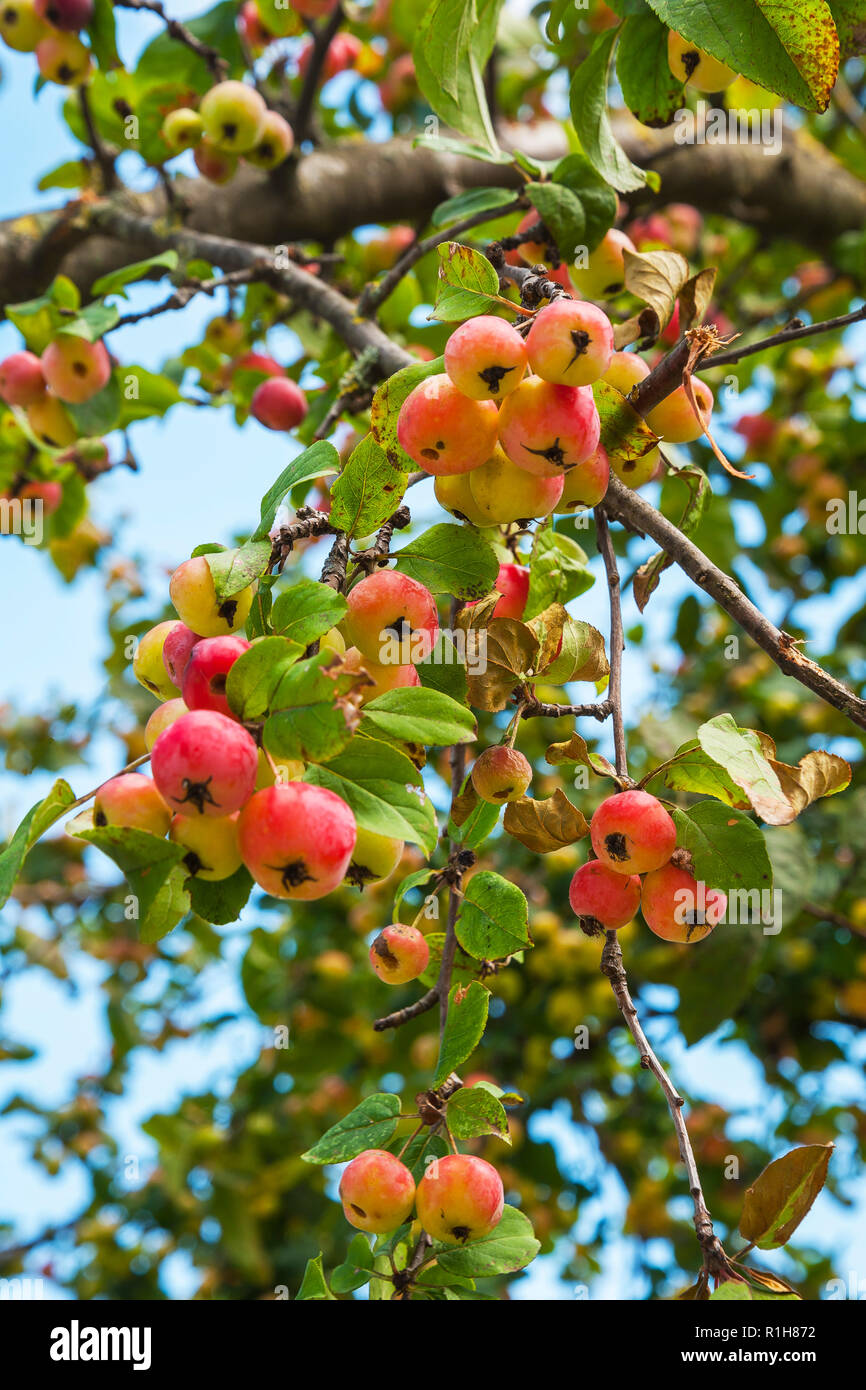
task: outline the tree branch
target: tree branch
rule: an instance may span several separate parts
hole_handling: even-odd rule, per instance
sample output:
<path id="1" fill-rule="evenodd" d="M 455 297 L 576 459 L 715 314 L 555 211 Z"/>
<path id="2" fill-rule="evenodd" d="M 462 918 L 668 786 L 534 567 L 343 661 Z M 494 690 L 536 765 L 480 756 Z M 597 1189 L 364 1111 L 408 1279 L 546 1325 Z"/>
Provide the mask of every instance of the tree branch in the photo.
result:
<path id="1" fill-rule="evenodd" d="M 616 771 L 621 779 L 628 779 L 627 752 L 622 705 L 622 655 L 624 647 L 624 638 L 620 597 L 620 579 L 603 506 L 597 506 L 595 510 L 597 544 L 604 563 L 609 591 L 610 617 L 610 657 L 609 702 L 613 721 Z"/>
<path id="2" fill-rule="evenodd" d="M 703 1194 L 700 1178 L 682 1110 L 684 1102 L 654 1052 L 640 1022 L 629 989 L 617 932 L 608 930 L 601 960 L 601 969 L 609 981 L 624 1020 L 640 1053 L 641 1066 L 653 1073 L 663 1092 L 674 1124 L 681 1159 L 686 1169 L 694 1210 L 695 1231 L 704 1256 L 704 1267 L 711 1276 L 718 1277 L 727 1273 L 727 1261 L 724 1250 L 714 1232 L 712 1221 Z"/>
<path id="3" fill-rule="evenodd" d="M 115 7 L 153 13 L 163 21 L 170 37 L 188 48 L 203 60 L 217 83 L 227 75 L 229 65 L 219 52 L 196 37 L 185 25 L 169 16 L 166 12 L 162 0 L 114 0 Z"/>

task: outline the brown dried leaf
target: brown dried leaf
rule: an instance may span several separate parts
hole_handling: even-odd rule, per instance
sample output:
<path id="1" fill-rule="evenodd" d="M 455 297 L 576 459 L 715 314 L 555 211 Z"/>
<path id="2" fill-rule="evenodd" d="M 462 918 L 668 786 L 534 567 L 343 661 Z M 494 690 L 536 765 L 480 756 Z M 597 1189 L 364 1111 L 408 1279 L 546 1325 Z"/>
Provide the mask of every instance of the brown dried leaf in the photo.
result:
<path id="1" fill-rule="evenodd" d="M 541 801 L 529 797 L 507 804 L 503 823 L 505 830 L 534 853 L 545 854 L 574 843 L 588 834 L 589 827 L 582 813 L 574 806 L 560 789 L 556 789 L 552 797 Z"/>
<path id="2" fill-rule="evenodd" d="M 681 333 L 702 321 L 711 301 L 717 273 L 716 267 L 709 267 L 702 270 L 688 280 L 682 288 L 679 295 L 680 319 L 679 325 Z"/>
<path id="3" fill-rule="evenodd" d="M 639 299 L 654 309 L 662 326 L 666 325 L 671 318 L 677 298 L 689 278 L 689 266 L 685 258 L 678 252 L 661 250 L 645 252 L 633 252 L 626 249 L 624 253 L 625 287 Z"/>
<path id="4" fill-rule="evenodd" d="M 616 769 L 607 759 L 598 754 L 590 752 L 585 740 L 574 732 L 568 742 L 554 743 L 549 746 L 546 753 L 546 761 L 554 766 L 568 762 L 584 764 L 595 776 L 608 776 L 618 780 Z"/>
<path id="5" fill-rule="evenodd" d="M 769 1164 L 747 1190 L 739 1227 L 740 1234 L 748 1241 L 762 1249 L 773 1249 L 784 1245 L 808 1212 L 825 1183 L 829 1162 L 835 1146 L 813 1144 L 794 1149 Z"/>
<path id="6" fill-rule="evenodd" d="M 538 638 L 529 626 L 514 619 L 495 618 L 487 626 L 486 668 L 482 674 L 467 676 L 469 703 L 475 708 L 495 713 L 505 708 L 515 686 L 524 682 L 535 667 L 539 646 Z"/>
<path id="7" fill-rule="evenodd" d="M 588 623 L 577 621 L 575 625 L 580 630 L 581 648 L 576 668 L 571 678 L 571 680 L 597 682 L 610 674 L 610 668 L 605 649 L 604 638 L 600 631 Z"/>
<path id="8" fill-rule="evenodd" d="M 539 643 L 538 654 L 534 664 L 534 672 L 537 673 L 545 670 L 553 661 L 562 642 L 564 628 L 569 616 L 565 608 L 560 603 L 553 603 L 538 614 L 527 624 L 536 635 Z"/>

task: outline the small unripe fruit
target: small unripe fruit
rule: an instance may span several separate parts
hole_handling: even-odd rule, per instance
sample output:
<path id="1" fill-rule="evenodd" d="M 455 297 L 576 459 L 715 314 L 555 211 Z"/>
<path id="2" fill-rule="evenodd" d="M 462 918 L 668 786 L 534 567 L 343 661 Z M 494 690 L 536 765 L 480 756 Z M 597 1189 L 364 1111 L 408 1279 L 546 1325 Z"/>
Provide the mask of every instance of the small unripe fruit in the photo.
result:
<path id="1" fill-rule="evenodd" d="M 488 517 L 476 504 L 472 493 L 470 479 L 480 470 L 476 469 L 469 473 L 437 476 L 434 481 L 434 493 L 441 506 L 459 519 L 467 521 L 478 527 L 488 527 L 491 523 Z"/>
<path id="2" fill-rule="evenodd" d="M 27 407 L 42 399 L 46 386 L 41 361 L 33 352 L 21 351 L 12 354 L 0 363 L 0 397 L 9 405 Z"/>
<path id="3" fill-rule="evenodd" d="M 532 373 L 551 383 L 575 387 L 587 385 L 601 377 L 609 365 L 614 349 L 612 325 L 606 314 L 592 303 L 559 298 L 537 312 L 526 343 Z"/>
<path id="4" fill-rule="evenodd" d="M 286 782 L 257 791 L 243 808 L 238 825 L 239 844 L 244 863 L 259 885 L 268 893 L 276 898 L 311 900 L 323 897 L 339 885 L 348 869 L 356 838 L 356 823 L 352 811 L 338 796 L 326 789 L 301 782 Z"/>
<path id="5" fill-rule="evenodd" d="M 164 644 L 174 627 L 174 620 L 169 620 L 157 625 L 143 634 L 137 643 L 133 663 L 133 673 L 140 684 L 161 700 L 167 700 L 180 695 L 180 690 L 169 677 L 163 658 Z"/>
<path id="6" fill-rule="evenodd" d="M 247 162 L 261 169 L 269 170 L 280 166 L 292 151 L 294 144 L 294 134 L 291 126 L 279 113 L 268 110 L 265 116 L 257 143 L 244 155 Z"/>
<path id="7" fill-rule="evenodd" d="M 229 635 L 243 629 L 251 608 L 256 586 L 250 585 L 228 598 L 221 601 L 217 599 L 212 574 L 205 556 L 197 556 L 181 564 L 172 574 L 169 589 L 171 599 L 182 622 L 194 632 L 206 637 Z"/>
<path id="8" fill-rule="evenodd" d="M 641 894 L 641 911 L 651 930 L 664 940 L 691 944 L 706 937 L 724 917 L 727 905 L 726 895 L 719 890 L 708 889 L 686 870 L 669 863 L 645 875 Z"/>
<path id="9" fill-rule="evenodd" d="M 612 227 L 599 244 L 589 255 L 585 267 L 575 265 L 570 274 L 579 293 L 590 299 L 606 299 L 622 289 L 624 284 L 624 250 L 635 251 L 634 245 L 628 235 Z"/>
<path id="10" fill-rule="evenodd" d="M 356 887 L 362 888 L 369 884 L 383 881 L 391 875 L 399 863 L 404 849 L 404 841 L 370 831 L 358 826 L 355 845 L 345 881 Z"/>
<path id="11" fill-rule="evenodd" d="M 398 419 L 398 437 L 400 445 L 419 466 L 432 475 L 450 474 L 467 472 L 483 463 L 492 453 L 496 443 L 498 420 L 497 408 L 491 400 L 471 400 L 457 388 L 445 373 L 424 379 L 403 402 Z"/>
<path id="12" fill-rule="evenodd" d="M 668 35 L 668 60 L 671 73 L 680 81 L 703 93 L 722 92 L 734 79 L 736 74 L 730 67 L 710 55 L 675 31 L 671 30 Z"/>
<path id="13" fill-rule="evenodd" d="M 636 788 L 608 797 L 595 811 L 590 827 L 592 845 L 598 858 L 611 869 L 623 875 L 642 874 L 659 868 L 669 860 L 676 846 L 676 828 L 673 820 L 661 803 L 647 792 Z"/>
<path id="14" fill-rule="evenodd" d="M 553 385 L 536 376 L 530 376 L 503 402 L 499 417 L 499 437 L 504 451 L 516 465 L 543 477 L 559 476 L 583 462 L 595 452 L 599 444 L 600 424 L 591 388 Z"/>
<path id="15" fill-rule="evenodd" d="M 5 0 L 0 6 L 0 36 L 11 49 L 21 52 L 33 52 L 39 43 L 49 35 L 50 31 L 49 27 L 38 13 L 33 0 Z"/>
<path id="16" fill-rule="evenodd" d="M 252 397 L 250 409 L 254 418 L 271 430 L 289 431 L 295 428 L 304 418 L 307 412 L 307 404 L 304 392 L 294 381 L 286 376 L 268 378 L 257 387 Z"/>
<path id="17" fill-rule="evenodd" d="M 375 1234 L 383 1234 L 398 1228 L 410 1217 L 415 1199 L 415 1182 L 409 1169 L 394 1155 L 384 1150 L 372 1149 L 364 1152 L 349 1163 L 340 1178 L 339 1193 L 345 1215 L 350 1224 L 360 1230 Z"/>
<path id="18" fill-rule="evenodd" d="M 704 433 L 710 422 L 714 403 L 711 388 L 694 376 L 692 382 L 701 420 L 696 417 L 682 385 L 650 411 L 646 417 L 647 423 L 652 431 L 666 441 L 677 444 L 694 442 Z"/>
<path id="19" fill-rule="evenodd" d="M 144 732 L 145 748 L 150 752 L 160 734 L 173 723 L 183 715 L 189 712 L 187 707 L 181 698 L 174 698 L 166 701 L 160 705 L 152 712 L 145 725 Z"/>
<path id="20" fill-rule="evenodd" d="M 234 177 L 238 167 L 238 155 L 217 146 L 203 136 L 195 147 L 193 156 L 195 165 L 204 178 L 217 185 L 224 185 Z"/>
<path id="21" fill-rule="evenodd" d="M 401 985 L 419 977 L 426 968 L 429 961 L 429 947 L 425 937 L 418 929 L 410 925 L 395 924 L 386 928 L 377 936 L 370 949 L 369 960 L 374 970 L 381 980 L 392 985 Z"/>
<path id="22" fill-rule="evenodd" d="M 220 881 L 230 877 L 240 868 L 242 863 L 237 836 L 237 813 L 224 817 L 191 817 L 176 815 L 172 818 L 170 829 L 170 839 L 185 848 L 186 853 L 182 861 L 190 875 L 206 881 Z"/>
<path id="23" fill-rule="evenodd" d="M 433 1160 L 427 1168 L 417 1188 L 416 1201 L 418 1216 L 425 1231 L 436 1240 L 448 1244 L 457 1245 L 482 1238 L 491 1232 L 501 1220 L 504 1204 L 503 1185 L 498 1173 L 486 1160 L 465 1154 L 454 1154 Z"/>
<path id="24" fill-rule="evenodd" d="M 614 872 L 598 859 L 587 861 L 574 875 L 569 890 L 569 899 L 573 911 L 592 932 L 602 929 L 616 930 L 630 922 L 637 911 L 641 901 L 641 882 L 638 874 L 626 875 Z"/>
<path id="25" fill-rule="evenodd" d="M 98 827 L 115 826 L 141 829 L 161 838 L 167 833 L 171 817 L 170 811 L 151 778 L 139 773 L 126 773 L 112 779 L 99 788 L 94 799 L 93 812 L 93 824 Z"/>
<path id="26" fill-rule="evenodd" d="M 111 375 L 111 362 L 104 344 L 100 342 L 92 343 L 71 334 L 62 334 L 47 346 L 42 355 L 42 369 L 47 385 L 61 401 L 74 404 L 83 404 L 105 387 Z"/>
<path id="27" fill-rule="evenodd" d="M 638 457 L 611 454 L 609 466 L 623 484 L 633 490 L 637 490 L 655 477 L 658 471 L 661 459 L 658 448 L 653 448 L 647 453 Z"/>
<path id="28" fill-rule="evenodd" d="M 649 375 L 650 369 L 646 361 L 634 352 L 617 351 L 613 353 L 611 360 L 603 376 L 604 380 L 625 396 L 629 395 L 632 389 Z"/>
<path id="29" fill-rule="evenodd" d="M 490 804 L 499 804 L 519 800 L 525 793 L 532 779 L 532 767 L 524 755 L 517 750 L 503 745 L 486 748 L 476 760 L 471 773 L 472 784 L 479 797 Z"/>
<path id="30" fill-rule="evenodd" d="M 206 138 L 222 150 L 234 154 L 241 154 L 253 148 L 260 139 L 267 109 L 264 100 L 254 88 L 239 81 L 226 81 L 216 85 L 205 94 L 199 107 Z"/>
<path id="31" fill-rule="evenodd" d="M 52 33 L 37 44 L 36 55 L 40 74 L 46 80 L 63 86 L 79 86 L 88 81 L 91 73 L 91 53 L 73 33 Z"/>
<path id="32" fill-rule="evenodd" d="M 212 817 L 228 816 L 241 807 L 252 795 L 257 770 L 257 747 L 251 736 L 240 724 L 214 711 L 196 710 L 182 716 L 160 734 L 152 748 L 151 763 L 155 783 L 171 808 L 186 816 L 201 815 Z"/>
<path id="33" fill-rule="evenodd" d="M 189 107 L 182 107 L 168 113 L 161 128 L 161 134 L 172 153 L 176 154 L 197 146 L 204 136 L 204 124 L 198 112 Z"/>
<path id="34" fill-rule="evenodd" d="M 527 364 L 527 345 L 515 328 L 504 320 L 491 315 L 480 315 L 459 326 L 449 338 L 444 355 L 446 374 L 462 394 L 474 400 L 500 400 L 516 388 L 525 373 Z"/>
<path id="35" fill-rule="evenodd" d="M 560 500 L 563 490 L 563 477 L 541 477 L 515 465 L 501 449 L 497 449 L 486 462 L 466 476 L 475 511 L 481 515 L 483 526 L 500 525 L 549 515 Z"/>
<path id="36" fill-rule="evenodd" d="M 522 619 L 529 592 L 530 574 L 529 569 L 519 564 L 504 563 L 500 565 L 494 588 L 502 595 L 493 610 L 492 617 Z"/>
<path id="37" fill-rule="evenodd" d="M 162 652 L 163 664 L 170 680 L 179 690 L 182 686 L 184 673 L 192 651 L 201 638 L 181 621 L 177 621 L 172 624 L 171 630 L 165 636 Z"/>
<path id="38" fill-rule="evenodd" d="M 327 649 L 335 652 L 340 655 L 344 655 L 347 650 L 345 640 L 338 628 L 331 628 L 324 634 L 320 640 L 320 649 Z"/>
<path id="39" fill-rule="evenodd" d="M 425 660 L 433 649 L 438 633 L 438 616 L 435 602 L 430 591 L 416 580 L 391 569 L 380 569 L 356 585 L 347 596 L 348 611 L 342 625 L 345 637 L 365 655 L 383 665 L 400 665 Z"/>
<path id="40" fill-rule="evenodd" d="M 245 638 L 238 636 L 224 636 L 202 639 L 193 647 L 183 675 L 182 686 L 183 698 L 189 709 L 207 709 L 216 710 L 228 717 L 234 718 L 226 696 L 226 684 L 227 674 L 238 657 L 250 648 L 250 644 Z"/>
<path id="41" fill-rule="evenodd" d="M 42 397 L 28 407 L 26 413 L 31 430 L 42 443 L 50 448 L 60 449 L 68 447 L 78 439 L 78 431 L 67 411 L 55 395 L 45 392 Z"/>
<path id="42" fill-rule="evenodd" d="M 269 760 L 263 750 L 259 748 L 258 755 L 258 767 L 255 787 L 256 791 L 279 783 L 298 780 L 302 779 L 306 770 L 306 764 L 300 759 L 278 759 Z"/>
<path id="43" fill-rule="evenodd" d="M 78 32 L 89 24 L 93 15 L 94 4 L 92 0 L 35 0 L 36 13 L 56 30 Z"/>
<path id="44" fill-rule="evenodd" d="M 600 443 L 594 454 L 583 463 L 575 467 L 566 474 L 562 493 L 555 510 L 559 514 L 568 514 L 577 513 L 594 507 L 604 499 L 609 484 L 610 466 L 608 455 Z"/>

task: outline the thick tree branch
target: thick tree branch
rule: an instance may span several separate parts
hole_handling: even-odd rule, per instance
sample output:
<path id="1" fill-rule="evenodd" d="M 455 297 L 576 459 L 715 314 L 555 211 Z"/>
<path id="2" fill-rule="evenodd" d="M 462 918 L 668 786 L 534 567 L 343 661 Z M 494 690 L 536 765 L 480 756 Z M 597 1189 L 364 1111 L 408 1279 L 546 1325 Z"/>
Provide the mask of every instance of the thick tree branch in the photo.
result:
<path id="1" fill-rule="evenodd" d="M 523 177 L 515 167 L 494 165 L 413 146 L 407 139 L 379 143 L 350 140 L 304 157 L 293 166 L 291 185 L 243 167 L 229 185 L 218 187 L 201 180 L 178 180 L 190 228 L 244 241 L 277 244 L 305 240 L 329 243 L 360 225 L 407 220 L 418 223 L 442 201 L 466 189 L 479 186 L 523 187 Z M 703 210 L 737 215 L 772 236 L 795 237 L 807 245 L 823 249 L 845 231 L 860 229 L 866 222 L 866 186 L 820 149 L 801 147 L 794 134 L 787 134 L 784 154 L 768 158 L 760 147 L 744 145 L 676 145 L 671 132 L 636 131 L 633 123 L 620 134 L 628 153 L 639 165 L 655 168 L 664 176 L 660 194 L 641 193 L 640 202 L 688 201 Z M 144 256 L 142 247 L 115 236 L 93 237 L 91 230 L 59 211 L 0 221 L 0 304 L 39 294 L 60 269 L 85 291 L 100 275 Z M 555 122 L 505 130 L 503 139 L 540 158 L 555 158 L 568 152 L 563 132 Z M 127 207 L 145 217 L 164 217 L 169 210 L 164 188 L 126 196 Z M 132 8 L 157 8 L 138 2 Z"/>
<path id="2" fill-rule="evenodd" d="M 771 658 L 783 673 L 794 678 L 861 728 L 866 730 L 866 702 L 816 663 L 801 653 L 794 639 L 774 625 L 751 601 L 733 579 L 711 563 L 707 556 L 672 523 L 635 492 L 630 490 L 612 475 L 604 506 L 608 515 L 622 522 L 638 533 L 650 536 L 704 592 L 714 599 Z"/>

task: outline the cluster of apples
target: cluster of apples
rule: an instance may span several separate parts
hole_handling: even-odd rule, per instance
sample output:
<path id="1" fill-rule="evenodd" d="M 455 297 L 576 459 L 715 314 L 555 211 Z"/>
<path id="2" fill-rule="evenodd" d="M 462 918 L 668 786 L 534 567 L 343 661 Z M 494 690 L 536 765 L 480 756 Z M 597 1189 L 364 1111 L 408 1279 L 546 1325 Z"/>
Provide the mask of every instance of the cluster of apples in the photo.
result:
<path id="1" fill-rule="evenodd" d="M 661 465 L 657 448 L 636 459 L 626 455 L 610 458 L 599 441 L 600 425 L 591 385 L 601 378 L 626 396 L 651 370 L 635 352 L 615 352 L 611 322 L 601 308 L 587 301 L 559 298 L 538 311 L 526 337 L 505 319 L 483 314 L 457 327 L 445 347 L 445 372 L 426 378 L 407 396 L 397 422 L 399 443 L 418 466 L 434 476 L 436 497 L 446 509 L 477 526 L 487 527 L 583 510 L 598 505 L 606 494 L 611 467 L 624 484 L 636 489 L 654 477 Z M 682 385 L 648 414 L 647 423 L 660 437 L 675 443 L 693 442 L 704 432 L 712 413 L 713 395 L 705 383 L 694 381 L 701 419 L 696 418 Z"/>
<path id="2" fill-rule="evenodd" d="M 170 580 L 170 596 L 179 617 L 151 627 L 139 640 L 132 666 L 138 681 L 162 702 L 146 721 L 145 742 L 151 758 L 152 778 L 132 771 L 110 780 L 99 789 L 94 800 L 94 824 L 132 827 L 170 838 L 186 848 L 185 864 L 190 874 L 208 881 L 228 879 L 243 863 L 264 891 L 278 898 L 311 900 L 323 897 L 345 881 L 360 887 L 388 878 L 401 859 L 404 842 L 358 827 L 350 807 L 332 792 L 300 781 L 307 769 L 302 759 L 274 761 L 234 714 L 226 694 L 229 671 L 252 645 L 243 634 L 255 593 L 255 584 L 220 602 L 206 557 L 198 555 L 178 566 Z M 386 690 L 419 682 L 414 663 L 430 655 L 439 631 L 435 600 L 423 584 L 384 568 L 361 580 L 349 593 L 346 618 L 320 640 L 343 670 L 360 674 L 359 704 Z M 385 642 L 389 661 L 378 662 Z"/>
<path id="3" fill-rule="evenodd" d="M 79 36 L 81 30 L 85 29 L 93 17 L 94 0 L 4 0 L 0 13 L 0 35 L 9 48 L 19 52 L 35 52 L 40 77 L 61 86 L 78 86 L 88 82 L 92 72 L 92 54 Z"/>
<path id="4" fill-rule="evenodd" d="M 28 350 L 12 353 L 0 363 L 0 397 L 8 405 L 24 409 L 33 434 L 50 449 L 65 449 L 77 441 L 79 432 L 65 406 L 83 404 L 105 387 L 111 375 L 112 365 L 107 349 L 101 341 L 92 342 L 69 333 L 60 333 L 45 349 L 40 357 Z"/>
<path id="5" fill-rule="evenodd" d="M 607 798 L 596 810 L 590 824 L 591 843 L 596 856 L 576 871 L 569 889 L 570 905 L 590 935 L 604 929 L 617 930 L 631 921 L 639 908 L 651 931 L 666 941 L 693 943 L 706 937 L 724 917 L 728 899 L 722 891 L 708 888 L 674 858 L 677 836 L 675 822 L 659 800 L 641 789 L 630 789 Z"/>
<path id="6" fill-rule="evenodd" d="M 273 170 L 286 160 L 294 147 L 294 132 L 288 122 L 277 112 L 269 108 L 260 94 L 253 86 L 241 81 L 229 80 L 214 85 L 203 97 L 197 110 L 186 105 L 168 112 L 163 122 L 161 133 L 172 157 L 192 148 L 197 169 L 208 181 L 221 185 L 230 181 L 237 171 L 241 157 L 248 163 L 263 170 Z"/>
<path id="7" fill-rule="evenodd" d="M 499 1224 L 504 1208 L 504 1191 L 502 1181 L 494 1166 L 482 1158 L 456 1153 L 430 1161 L 417 1187 L 410 1169 L 396 1156 L 387 1150 L 369 1149 L 348 1163 L 341 1177 L 339 1191 L 346 1219 L 356 1228 L 369 1233 L 383 1234 L 394 1230 L 410 1219 L 414 1208 L 423 1228 L 433 1239 L 449 1245 L 461 1245 L 488 1235 Z"/>

